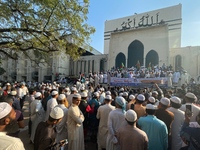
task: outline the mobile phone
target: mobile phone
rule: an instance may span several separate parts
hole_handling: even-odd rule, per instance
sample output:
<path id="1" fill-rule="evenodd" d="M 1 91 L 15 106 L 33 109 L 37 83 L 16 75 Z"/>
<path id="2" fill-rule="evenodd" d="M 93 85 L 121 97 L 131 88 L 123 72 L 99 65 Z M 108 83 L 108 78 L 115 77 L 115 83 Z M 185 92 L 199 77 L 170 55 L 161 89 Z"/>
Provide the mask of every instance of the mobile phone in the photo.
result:
<path id="1" fill-rule="evenodd" d="M 185 112 L 188 117 L 194 116 L 193 115 L 192 110 L 192 106 L 190 105 L 186 105 L 186 112 Z"/>
<path id="2" fill-rule="evenodd" d="M 191 113 L 192 111 L 191 105 L 186 105 L 186 109 L 190 111 Z"/>

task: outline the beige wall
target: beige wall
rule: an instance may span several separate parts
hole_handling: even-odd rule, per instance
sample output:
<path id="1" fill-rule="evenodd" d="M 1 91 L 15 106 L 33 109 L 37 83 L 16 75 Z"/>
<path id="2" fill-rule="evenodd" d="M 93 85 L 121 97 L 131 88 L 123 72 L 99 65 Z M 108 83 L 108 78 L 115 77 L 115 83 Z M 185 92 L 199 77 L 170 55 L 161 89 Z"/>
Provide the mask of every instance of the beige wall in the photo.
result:
<path id="1" fill-rule="evenodd" d="M 154 50 L 158 53 L 159 59 L 159 65 L 162 65 L 163 63 L 168 64 L 169 49 L 168 36 L 168 26 L 166 25 L 159 25 L 161 26 L 152 27 L 144 29 L 130 30 L 122 32 L 116 33 L 111 34 L 110 44 L 109 55 L 109 61 L 108 68 L 115 66 L 115 60 L 118 53 L 123 52 L 126 57 L 126 64 L 127 66 L 128 52 L 128 48 L 131 43 L 135 40 L 138 40 L 143 43 L 144 47 L 144 61 L 139 63 L 144 64 L 145 64 L 145 59 L 147 54 L 150 50 Z"/>
<path id="2" fill-rule="evenodd" d="M 190 75 L 196 79 L 197 76 L 200 75 L 200 46 L 193 46 L 195 47 L 188 46 L 190 47 L 175 48 L 170 50 L 170 62 L 173 66 L 174 68 L 175 66 L 175 58 L 178 54 L 179 55 L 181 56 L 182 66 Z"/>

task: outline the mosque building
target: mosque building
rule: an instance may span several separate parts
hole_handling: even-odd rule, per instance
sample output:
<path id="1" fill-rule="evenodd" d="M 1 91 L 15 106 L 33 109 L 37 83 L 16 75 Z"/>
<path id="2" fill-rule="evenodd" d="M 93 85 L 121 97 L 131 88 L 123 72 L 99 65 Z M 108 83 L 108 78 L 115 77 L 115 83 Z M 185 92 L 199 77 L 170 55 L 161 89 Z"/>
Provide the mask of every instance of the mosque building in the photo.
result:
<path id="1" fill-rule="evenodd" d="M 6 60 L 11 63 L 2 62 L 2 67 L 7 68 L 7 72 L 0 77 L 1 80 L 29 80 L 27 81 L 35 80 L 40 82 L 46 80 L 54 80 L 56 75 L 73 76 L 78 76 L 80 72 L 87 75 L 91 72 L 101 72 L 115 68 L 119 67 L 123 64 L 127 68 L 135 67 L 138 62 L 139 62 L 141 66 L 156 65 L 161 67 L 164 63 L 167 66 L 172 65 L 175 71 L 182 68 L 188 72 L 191 76 L 195 78 L 200 75 L 200 46 L 195 46 L 181 47 L 181 40 L 182 26 L 182 4 L 143 13 L 116 19 L 105 21 L 104 34 L 104 54 L 102 54 L 93 48 L 92 52 L 89 48 L 85 48 L 86 51 L 78 60 L 74 61 L 68 56 L 63 54 L 55 55 L 51 56 L 51 63 L 47 65 L 35 66 L 26 60 L 16 63 L 10 60 Z"/>

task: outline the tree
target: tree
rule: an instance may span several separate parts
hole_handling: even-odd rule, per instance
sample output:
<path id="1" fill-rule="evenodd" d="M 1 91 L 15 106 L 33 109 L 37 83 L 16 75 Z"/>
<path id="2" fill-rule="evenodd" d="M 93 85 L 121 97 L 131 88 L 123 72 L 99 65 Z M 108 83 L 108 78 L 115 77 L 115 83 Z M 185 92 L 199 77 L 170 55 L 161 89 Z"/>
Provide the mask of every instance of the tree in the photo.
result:
<path id="1" fill-rule="evenodd" d="M 84 45 L 89 43 L 90 39 L 90 35 L 94 33 L 95 29 L 86 23 L 87 19 L 88 10 L 89 4 L 88 0 L 77 1 L 79 0 L 0 0 L 0 54 L 8 57 L 15 60 L 19 58 L 22 53 L 24 55 L 32 61 L 38 61 L 38 63 L 41 59 L 48 60 L 48 54 L 52 52 L 58 52 L 63 51 L 70 55 L 74 59 L 78 58 L 84 50 L 80 47 L 84 47 Z"/>

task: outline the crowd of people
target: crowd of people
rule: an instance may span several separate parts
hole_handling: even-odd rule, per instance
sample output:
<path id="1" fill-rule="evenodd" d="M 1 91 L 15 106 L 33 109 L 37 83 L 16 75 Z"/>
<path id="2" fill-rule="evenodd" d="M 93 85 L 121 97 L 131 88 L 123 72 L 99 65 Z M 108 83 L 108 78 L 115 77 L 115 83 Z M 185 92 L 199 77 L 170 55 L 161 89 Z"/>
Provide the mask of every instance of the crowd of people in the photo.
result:
<path id="1" fill-rule="evenodd" d="M 140 150 L 169 150 L 200 149 L 200 141 L 199 137 L 200 131 L 200 108 L 198 105 L 198 97 L 190 91 L 186 91 L 183 86 L 181 90 L 171 89 L 162 89 L 155 83 L 151 88 L 111 87 L 104 84 L 100 84 L 96 85 L 91 83 L 79 82 L 71 86 L 60 86 L 54 82 L 51 84 L 42 84 L 27 88 L 26 84 L 23 82 L 14 84 L 7 83 L 3 88 L 0 99 L 0 149 L 11 149 L 24 150 L 23 144 L 18 137 L 20 131 L 19 128 L 24 128 L 23 107 L 25 101 L 29 102 L 29 121 L 28 126 L 30 142 L 34 145 L 34 150 L 41 150 L 50 149 L 79 150 L 90 149 L 88 142 L 95 143 L 98 150 L 131 150 L 135 149 Z"/>

